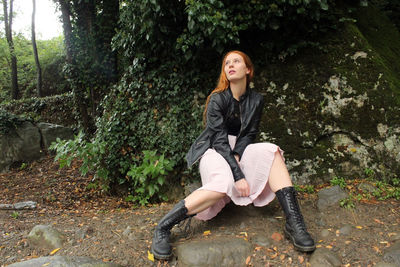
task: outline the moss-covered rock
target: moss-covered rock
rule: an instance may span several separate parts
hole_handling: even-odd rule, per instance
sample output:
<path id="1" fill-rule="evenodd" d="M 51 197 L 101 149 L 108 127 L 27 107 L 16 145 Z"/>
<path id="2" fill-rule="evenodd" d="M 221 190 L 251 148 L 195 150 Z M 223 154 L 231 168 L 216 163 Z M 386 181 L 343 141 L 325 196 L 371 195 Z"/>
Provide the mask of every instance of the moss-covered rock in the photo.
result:
<path id="1" fill-rule="evenodd" d="M 400 168 L 400 35 L 397 29 L 384 14 L 371 6 L 359 10 L 355 15 L 356 21 L 346 21 L 339 31 L 327 35 L 321 42 L 321 49 L 306 49 L 289 58 L 281 57 L 280 61 L 269 64 L 261 73 L 260 77 L 255 82 L 255 87 L 264 94 L 266 102 L 265 112 L 261 126 L 260 139 L 276 143 L 284 149 L 288 165 L 295 182 L 302 184 L 324 182 L 336 176 L 355 177 L 365 176 L 365 170 L 373 170 L 380 178 L 389 179 L 395 176 Z"/>

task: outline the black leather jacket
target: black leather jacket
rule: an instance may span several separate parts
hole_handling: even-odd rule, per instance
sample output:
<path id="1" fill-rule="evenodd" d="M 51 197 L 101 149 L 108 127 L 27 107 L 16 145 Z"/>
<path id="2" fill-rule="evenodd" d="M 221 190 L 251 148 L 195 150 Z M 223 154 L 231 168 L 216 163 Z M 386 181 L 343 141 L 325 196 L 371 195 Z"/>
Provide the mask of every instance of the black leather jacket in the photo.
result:
<path id="1" fill-rule="evenodd" d="M 208 148 L 214 148 L 217 152 L 221 154 L 228 163 L 231 168 L 233 175 L 235 181 L 245 178 L 234 156 L 236 153 L 241 158 L 246 147 L 253 142 L 258 132 L 259 124 L 264 103 L 262 95 L 247 88 L 246 93 L 242 95 L 239 102 L 240 107 L 241 127 L 233 151 L 229 145 L 228 136 L 228 131 L 226 122 L 229 117 L 233 116 L 234 106 L 234 99 L 230 87 L 222 92 L 213 94 L 210 98 L 207 111 L 207 121 L 206 128 L 194 142 L 186 155 L 186 159 L 189 167 L 198 161 Z"/>

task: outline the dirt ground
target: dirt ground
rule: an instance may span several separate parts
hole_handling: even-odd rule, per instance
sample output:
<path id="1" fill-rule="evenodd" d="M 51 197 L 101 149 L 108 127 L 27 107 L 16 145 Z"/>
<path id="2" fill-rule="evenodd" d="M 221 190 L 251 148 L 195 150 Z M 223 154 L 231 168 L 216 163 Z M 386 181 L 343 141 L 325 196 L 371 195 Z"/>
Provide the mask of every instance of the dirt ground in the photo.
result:
<path id="1" fill-rule="evenodd" d="M 26 166 L 22 169 L 15 169 L 0 175 L 0 204 L 10 204 L 22 201 L 37 201 L 38 207 L 34 210 L 0 210 L 0 266 L 51 254 L 62 255 L 88 256 L 105 261 L 110 261 L 126 266 L 178 266 L 176 257 L 168 262 L 153 262 L 148 259 L 148 251 L 151 244 L 152 232 L 157 221 L 172 207 L 173 203 L 166 203 L 138 208 L 120 198 L 106 195 L 88 187 L 91 177 L 80 177 L 77 163 L 66 169 L 59 169 L 53 158 L 49 157 Z M 327 248 L 337 253 L 342 260 L 343 266 L 373 266 L 382 259 L 383 251 L 400 238 L 400 201 L 392 199 L 380 201 L 374 199 L 364 200 L 355 203 L 355 209 L 346 209 L 338 206 L 321 213 L 316 207 L 317 195 L 301 193 L 299 198 L 304 216 L 309 229 L 319 247 Z M 223 237 L 236 237 L 245 239 L 253 244 L 253 253 L 246 260 L 247 266 L 309 266 L 310 254 L 296 252 L 289 242 L 282 237 L 283 214 L 276 201 L 271 205 L 261 208 L 227 206 L 217 217 L 207 222 L 193 220 L 191 230 L 185 233 L 175 230 L 172 236 L 174 246 L 194 240 L 212 239 Z M 56 252 L 32 247 L 28 244 L 27 235 L 34 226 L 39 224 L 52 225 L 65 234 L 67 240 L 63 247 Z M 350 233 L 341 232 L 344 226 L 350 226 Z"/>

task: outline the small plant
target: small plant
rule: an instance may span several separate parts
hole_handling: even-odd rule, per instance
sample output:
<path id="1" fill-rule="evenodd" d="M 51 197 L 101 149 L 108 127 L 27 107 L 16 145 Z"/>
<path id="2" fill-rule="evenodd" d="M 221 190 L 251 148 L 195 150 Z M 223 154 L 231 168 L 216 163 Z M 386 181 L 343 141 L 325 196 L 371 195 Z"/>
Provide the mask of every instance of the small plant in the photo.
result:
<path id="1" fill-rule="evenodd" d="M 340 202 L 340 206 L 348 209 L 352 209 L 355 208 L 355 205 L 353 201 L 353 197 L 351 196 L 350 196 L 346 198 L 341 200 Z"/>
<path id="2" fill-rule="evenodd" d="M 375 172 L 374 170 L 369 168 L 365 168 L 364 172 L 367 177 L 365 178 L 368 180 L 374 180 L 375 178 Z"/>
<path id="3" fill-rule="evenodd" d="M 134 189 L 134 194 L 130 195 L 125 199 L 128 201 L 137 202 L 142 205 L 148 204 L 150 199 L 155 197 L 162 200 L 167 200 L 167 197 L 163 194 L 160 193 L 161 186 L 165 183 L 165 179 L 168 172 L 172 170 L 172 169 L 175 164 L 171 161 L 164 158 L 164 155 L 159 156 L 155 150 L 146 150 L 142 152 L 144 156 L 141 164 L 135 164 L 131 165 L 130 169 L 127 174 L 127 177 L 132 180 L 132 184 Z"/>
<path id="4" fill-rule="evenodd" d="M 294 185 L 294 187 L 297 192 L 301 192 L 311 194 L 315 193 L 315 190 L 314 185 L 306 185 L 302 186 L 298 185 Z"/>
<path id="5" fill-rule="evenodd" d="M 99 187 L 98 183 L 94 182 L 91 182 L 87 184 L 86 189 L 91 190 L 91 189 L 95 189 L 99 188 Z"/>
<path id="6" fill-rule="evenodd" d="M 22 163 L 19 169 L 22 170 L 26 169 L 28 166 L 28 164 L 26 163 Z"/>
<path id="7" fill-rule="evenodd" d="M 10 216 L 15 219 L 18 219 L 20 216 L 19 212 L 15 211 L 13 211 Z"/>
<path id="8" fill-rule="evenodd" d="M 334 177 L 334 178 L 330 180 L 330 184 L 333 186 L 338 185 L 343 189 L 346 188 L 347 183 L 346 182 L 344 178 L 342 177 Z"/>
<path id="9" fill-rule="evenodd" d="M 400 187 L 400 179 L 396 177 L 391 180 L 391 181 L 393 185 L 393 186 L 398 187 Z"/>

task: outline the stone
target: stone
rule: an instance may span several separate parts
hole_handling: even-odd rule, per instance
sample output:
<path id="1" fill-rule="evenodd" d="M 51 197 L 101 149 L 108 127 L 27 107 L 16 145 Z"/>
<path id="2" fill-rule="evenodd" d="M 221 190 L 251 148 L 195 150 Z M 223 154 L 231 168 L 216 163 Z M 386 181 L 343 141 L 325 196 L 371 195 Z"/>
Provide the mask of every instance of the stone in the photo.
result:
<path id="1" fill-rule="evenodd" d="M 317 248 L 314 252 L 310 258 L 310 266 L 313 267 L 340 267 L 341 265 L 341 260 L 337 254 L 328 249 L 324 248 Z"/>
<path id="2" fill-rule="evenodd" d="M 400 266 L 392 263 L 390 263 L 382 262 L 378 262 L 374 267 L 397 267 Z"/>
<path id="3" fill-rule="evenodd" d="M 385 249 L 383 258 L 384 262 L 391 263 L 395 264 L 396 266 L 400 266 L 400 241 L 397 241 L 395 244 L 390 247 L 386 249 Z"/>
<path id="4" fill-rule="evenodd" d="M 8 170 L 14 163 L 30 161 L 36 160 L 40 158 L 43 154 L 40 144 L 41 137 L 38 128 L 34 126 L 31 122 L 26 121 L 19 126 L 15 130 L 11 130 L 7 135 L 0 135 L 0 172 Z"/>
<path id="5" fill-rule="evenodd" d="M 58 137 L 62 140 L 70 140 L 74 138 L 74 134 L 72 129 L 60 125 L 48 123 L 38 123 L 37 126 L 40 130 L 43 142 L 44 148 L 48 149 L 52 142 L 55 142 Z"/>
<path id="6" fill-rule="evenodd" d="M 252 247 L 250 243 L 242 239 L 236 238 L 221 238 L 216 240 L 196 241 L 179 245 L 178 244 L 176 253 L 178 258 L 178 265 L 181 266 L 203 267 L 238 266 L 246 266 L 245 262 L 247 257 L 252 253 Z"/>
<path id="7" fill-rule="evenodd" d="M 377 189 L 376 187 L 368 183 L 360 183 L 357 188 L 362 191 L 365 192 L 372 193 L 376 191 Z"/>
<path id="8" fill-rule="evenodd" d="M 117 264 L 108 262 L 104 262 L 100 260 L 96 260 L 88 257 L 61 256 L 60 256 L 50 256 L 46 257 L 42 257 L 8 265 L 10 267 L 36 267 L 40 266 L 55 267 L 123 267 Z"/>
<path id="9" fill-rule="evenodd" d="M 317 206 L 320 211 L 321 211 L 331 206 L 333 206 L 341 202 L 339 201 L 348 197 L 348 195 L 344 190 L 340 188 L 341 187 L 337 185 L 332 187 L 321 189 L 318 193 L 318 199 Z"/>
<path id="10" fill-rule="evenodd" d="M 253 244 L 265 247 L 269 247 L 272 243 L 271 239 L 269 237 L 265 236 L 256 236 L 252 242 Z"/>
<path id="11" fill-rule="evenodd" d="M 330 235 L 330 231 L 326 229 L 323 229 L 320 234 L 322 238 L 325 238 L 329 236 Z"/>
<path id="12" fill-rule="evenodd" d="M 342 235 L 349 235 L 351 232 L 353 227 L 350 225 L 347 225 L 343 226 L 343 227 L 339 229 L 339 233 Z"/>
<path id="13" fill-rule="evenodd" d="M 36 247 L 51 249 L 61 248 L 64 242 L 65 242 L 65 238 L 64 235 L 57 230 L 50 226 L 46 225 L 36 225 L 31 231 L 28 236 L 28 240 L 30 245 Z"/>
<path id="14" fill-rule="evenodd" d="M 192 183 L 185 184 L 184 188 L 184 192 L 185 196 L 188 196 L 189 195 L 196 190 L 202 186 L 201 183 L 202 182 L 196 181 L 194 182 L 190 182 Z"/>

